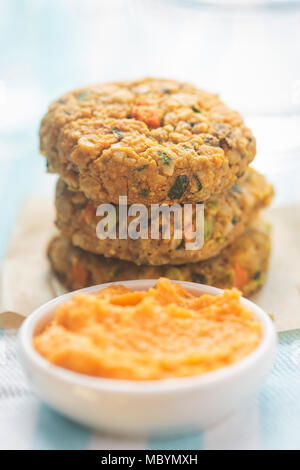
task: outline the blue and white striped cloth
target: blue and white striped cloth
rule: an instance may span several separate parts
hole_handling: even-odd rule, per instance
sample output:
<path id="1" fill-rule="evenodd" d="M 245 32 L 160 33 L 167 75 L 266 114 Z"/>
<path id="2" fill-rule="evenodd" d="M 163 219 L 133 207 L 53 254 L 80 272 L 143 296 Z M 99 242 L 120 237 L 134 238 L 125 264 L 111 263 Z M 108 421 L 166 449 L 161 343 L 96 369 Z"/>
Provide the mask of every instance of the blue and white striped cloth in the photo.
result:
<path id="1" fill-rule="evenodd" d="M 300 329 L 279 334 L 279 346 L 276 360 L 272 371 L 256 397 L 252 398 L 244 407 L 229 418 L 212 428 L 195 434 L 168 440 L 157 440 L 116 438 L 103 434 L 96 433 L 57 414 L 40 401 L 33 393 L 23 374 L 16 352 L 16 331 L 0 331 L 0 449 L 47 449 L 51 450 L 72 449 L 122 450 L 126 449 L 179 450 L 210 449 L 300 449 Z"/>

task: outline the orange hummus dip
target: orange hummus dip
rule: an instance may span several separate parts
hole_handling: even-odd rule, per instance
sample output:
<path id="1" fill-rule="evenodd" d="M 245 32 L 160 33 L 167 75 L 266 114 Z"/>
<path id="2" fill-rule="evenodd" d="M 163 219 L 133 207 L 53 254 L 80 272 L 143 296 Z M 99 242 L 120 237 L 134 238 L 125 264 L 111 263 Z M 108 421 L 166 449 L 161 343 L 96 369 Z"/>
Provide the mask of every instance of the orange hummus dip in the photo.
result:
<path id="1" fill-rule="evenodd" d="M 92 376 L 119 379 L 142 380 L 152 380 L 199 375 L 231 364 L 245 357 L 259 345 L 262 335 L 262 326 L 258 319 L 240 301 L 240 293 L 236 289 L 228 290 L 217 296 L 204 295 L 197 297 L 183 289 L 180 285 L 165 278 L 160 278 L 155 287 L 145 291 L 132 291 L 121 285 L 113 285 L 94 294 L 78 293 L 56 310 L 54 320 L 43 332 L 34 338 L 35 349 L 51 363 L 70 370 Z"/>

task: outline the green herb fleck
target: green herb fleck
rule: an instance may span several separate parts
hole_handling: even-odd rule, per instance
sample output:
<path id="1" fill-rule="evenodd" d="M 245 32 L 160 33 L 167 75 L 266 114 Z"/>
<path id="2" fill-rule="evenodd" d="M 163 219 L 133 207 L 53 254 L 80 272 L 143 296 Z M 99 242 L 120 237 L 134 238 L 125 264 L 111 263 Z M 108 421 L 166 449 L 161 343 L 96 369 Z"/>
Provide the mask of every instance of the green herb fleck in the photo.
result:
<path id="1" fill-rule="evenodd" d="M 258 270 L 254 275 L 254 280 L 259 280 L 261 275 L 261 270 Z"/>
<path id="2" fill-rule="evenodd" d="M 236 185 L 232 186 L 232 188 L 231 188 L 234 192 L 241 193 L 241 189 L 239 185 L 238 184 L 234 184 Z"/>
<path id="3" fill-rule="evenodd" d="M 185 244 L 184 239 L 182 239 L 176 248 L 176 250 L 179 250 L 183 248 Z"/>
<path id="4" fill-rule="evenodd" d="M 205 219 L 204 224 L 204 239 L 205 241 L 211 238 L 212 235 L 214 231 L 215 221 L 214 217 L 207 219 Z"/>
<path id="5" fill-rule="evenodd" d="M 68 186 L 68 190 L 74 192 L 79 192 L 79 189 L 77 187 L 73 186 Z"/>
<path id="6" fill-rule="evenodd" d="M 235 214 L 232 218 L 232 221 L 231 221 L 233 225 L 236 225 L 240 220 L 241 219 L 237 216 Z"/>
<path id="7" fill-rule="evenodd" d="M 171 160 L 172 160 L 167 154 L 167 153 L 162 151 L 158 151 L 158 155 L 162 157 L 163 163 L 165 165 L 169 165 Z"/>
<path id="8" fill-rule="evenodd" d="M 77 95 L 77 99 L 80 101 L 82 101 L 86 99 L 90 94 L 91 93 L 90 90 L 86 90 L 82 92 Z"/>
<path id="9" fill-rule="evenodd" d="M 120 140 L 124 137 L 124 133 L 119 130 L 120 129 L 114 128 L 113 127 L 112 132 L 118 139 L 119 140 Z"/>
<path id="10" fill-rule="evenodd" d="M 169 278 L 169 279 L 180 280 L 184 281 L 185 280 L 184 275 L 181 271 L 181 269 L 175 267 L 171 267 L 167 269 L 165 273 L 165 276 Z"/>
<path id="11" fill-rule="evenodd" d="M 123 272 L 123 268 L 121 264 L 117 264 L 117 265 L 113 267 L 112 272 L 113 277 L 117 277 L 119 275 Z"/>
<path id="12" fill-rule="evenodd" d="M 48 173 L 52 173 L 54 172 L 53 168 L 51 164 L 47 159 L 46 161 L 46 165 L 47 171 Z"/>
<path id="13" fill-rule="evenodd" d="M 215 209 L 218 205 L 218 201 L 216 199 L 212 199 L 210 200 L 206 202 L 205 201 L 205 206 L 209 209 Z"/>
<path id="14" fill-rule="evenodd" d="M 272 225 L 271 224 L 266 222 L 264 225 L 264 227 L 268 234 L 271 230 L 272 228 Z"/>
<path id="15" fill-rule="evenodd" d="M 169 191 L 168 194 L 169 199 L 173 200 L 176 199 L 180 199 L 184 193 L 188 186 L 189 182 L 189 178 L 185 175 L 180 175 L 176 178 L 175 182 Z"/>
<path id="16" fill-rule="evenodd" d="M 224 279 L 224 280 L 228 282 L 229 284 L 233 284 L 235 280 L 235 275 L 234 271 L 231 270 L 226 273 L 225 272 Z"/>
<path id="17" fill-rule="evenodd" d="M 148 166 L 148 164 L 146 164 L 136 169 L 136 171 L 141 172 L 147 168 Z"/>
<path id="18" fill-rule="evenodd" d="M 198 283 L 203 284 L 207 284 L 207 279 L 205 275 L 201 273 L 193 273 L 192 276 L 192 281 Z"/>
<path id="19" fill-rule="evenodd" d="M 142 189 L 140 194 L 141 194 L 142 197 L 147 197 L 149 194 L 149 190 L 145 188 L 143 189 Z"/>
<path id="20" fill-rule="evenodd" d="M 201 110 L 195 106 L 193 104 L 192 109 L 193 111 L 197 113 L 201 113 Z"/>
<path id="21" fill-rule="evenodd" d="M 193 178 L 195 179 L 197 186 L 197 191 L 201 191 L 203 187 L 197 175 L 195 174 L 193 174 Z"/>

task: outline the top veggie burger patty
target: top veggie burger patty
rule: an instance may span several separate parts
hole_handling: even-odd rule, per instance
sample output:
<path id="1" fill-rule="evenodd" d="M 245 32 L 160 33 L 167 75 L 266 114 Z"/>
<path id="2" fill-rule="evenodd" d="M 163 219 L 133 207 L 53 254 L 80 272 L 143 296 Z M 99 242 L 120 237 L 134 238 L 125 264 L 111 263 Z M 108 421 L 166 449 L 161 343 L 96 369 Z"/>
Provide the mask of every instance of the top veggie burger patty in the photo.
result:
<path id="1" fill-rule="evenodd" d="M 215 95 L 198 89 L 190 84 L 169 80 L 147 78 L 142 80 L 103 84 L 70 92 L 51 104 L 42 122 L 40 130 L 40 151 L 47 156 L 49 171 L 59 173 L 72 190 L 80 190 L 95 203 L 107 202 L 118 203 L 120 195 L 128 196 L 128 204 L 139 203 L 149 204 L 153 203 L 194 202 L 205 201 L 212 195 L 232 186 L 255 156 L 256 144 L 252 133 L 245 125 L 239 113 L 230 109 Z"/>

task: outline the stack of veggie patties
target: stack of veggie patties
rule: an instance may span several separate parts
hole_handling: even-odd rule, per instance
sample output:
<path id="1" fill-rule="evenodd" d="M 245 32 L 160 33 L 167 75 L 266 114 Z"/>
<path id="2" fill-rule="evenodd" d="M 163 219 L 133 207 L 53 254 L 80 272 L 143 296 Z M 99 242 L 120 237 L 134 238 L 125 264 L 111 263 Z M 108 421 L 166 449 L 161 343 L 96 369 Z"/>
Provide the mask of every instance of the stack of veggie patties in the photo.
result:
<path id="1" fill-rule="evenodd" d="M 270 237 L 268 224 L 262 221 L 259 214 L 261 209 L 269 205 L 274 191 L 262 175 L 249 166 L 256 153 L 255 139 L 237 112 L 229 109 L 216 95 L 202 91 L 189 84 L 170 80 L 146 78 L 142 80 L 105 84 L 70 92 L 51 104 L 42 122 L 40 132 L 41 152 L 47 157 L 48 171 L 60 174 L 56 191 L 56 222 L 61 234 L 50 241 L 48 253 L 52 269 L 67 288 L 72 290 L 95 284 L 131 279 L 156 278 L 164 276 L 177 280 L 191 281 L 223 288 L 238 287 L 247 296 L 263 284 L 270 254 Z M 159 222 L 159 237 L 151 238 L 150 228 L 148 238 L 118 237 L 124 222 L 119 205 L 121 196 L 126 196 L 127 205 L 139 204 L 146 208 L 147 219 L 151 228 L 152 209 L 154 205 L 191 205 L 194 216 L 197 204 L 204 203 L 204 245 L 195 250 L 187 249 L 188 237 L 184 229 L 179 237 L 174 222 L 167 238 L 163 238 L 164 226 L 161 218 Z M 114 226 L 116 237 L 99 237 L 97 230 L 99 219 L 97 207 L 104 204 L 115 209 Z M 129 216 L 126 220 L 125 232 L 134 218 Z"/>

